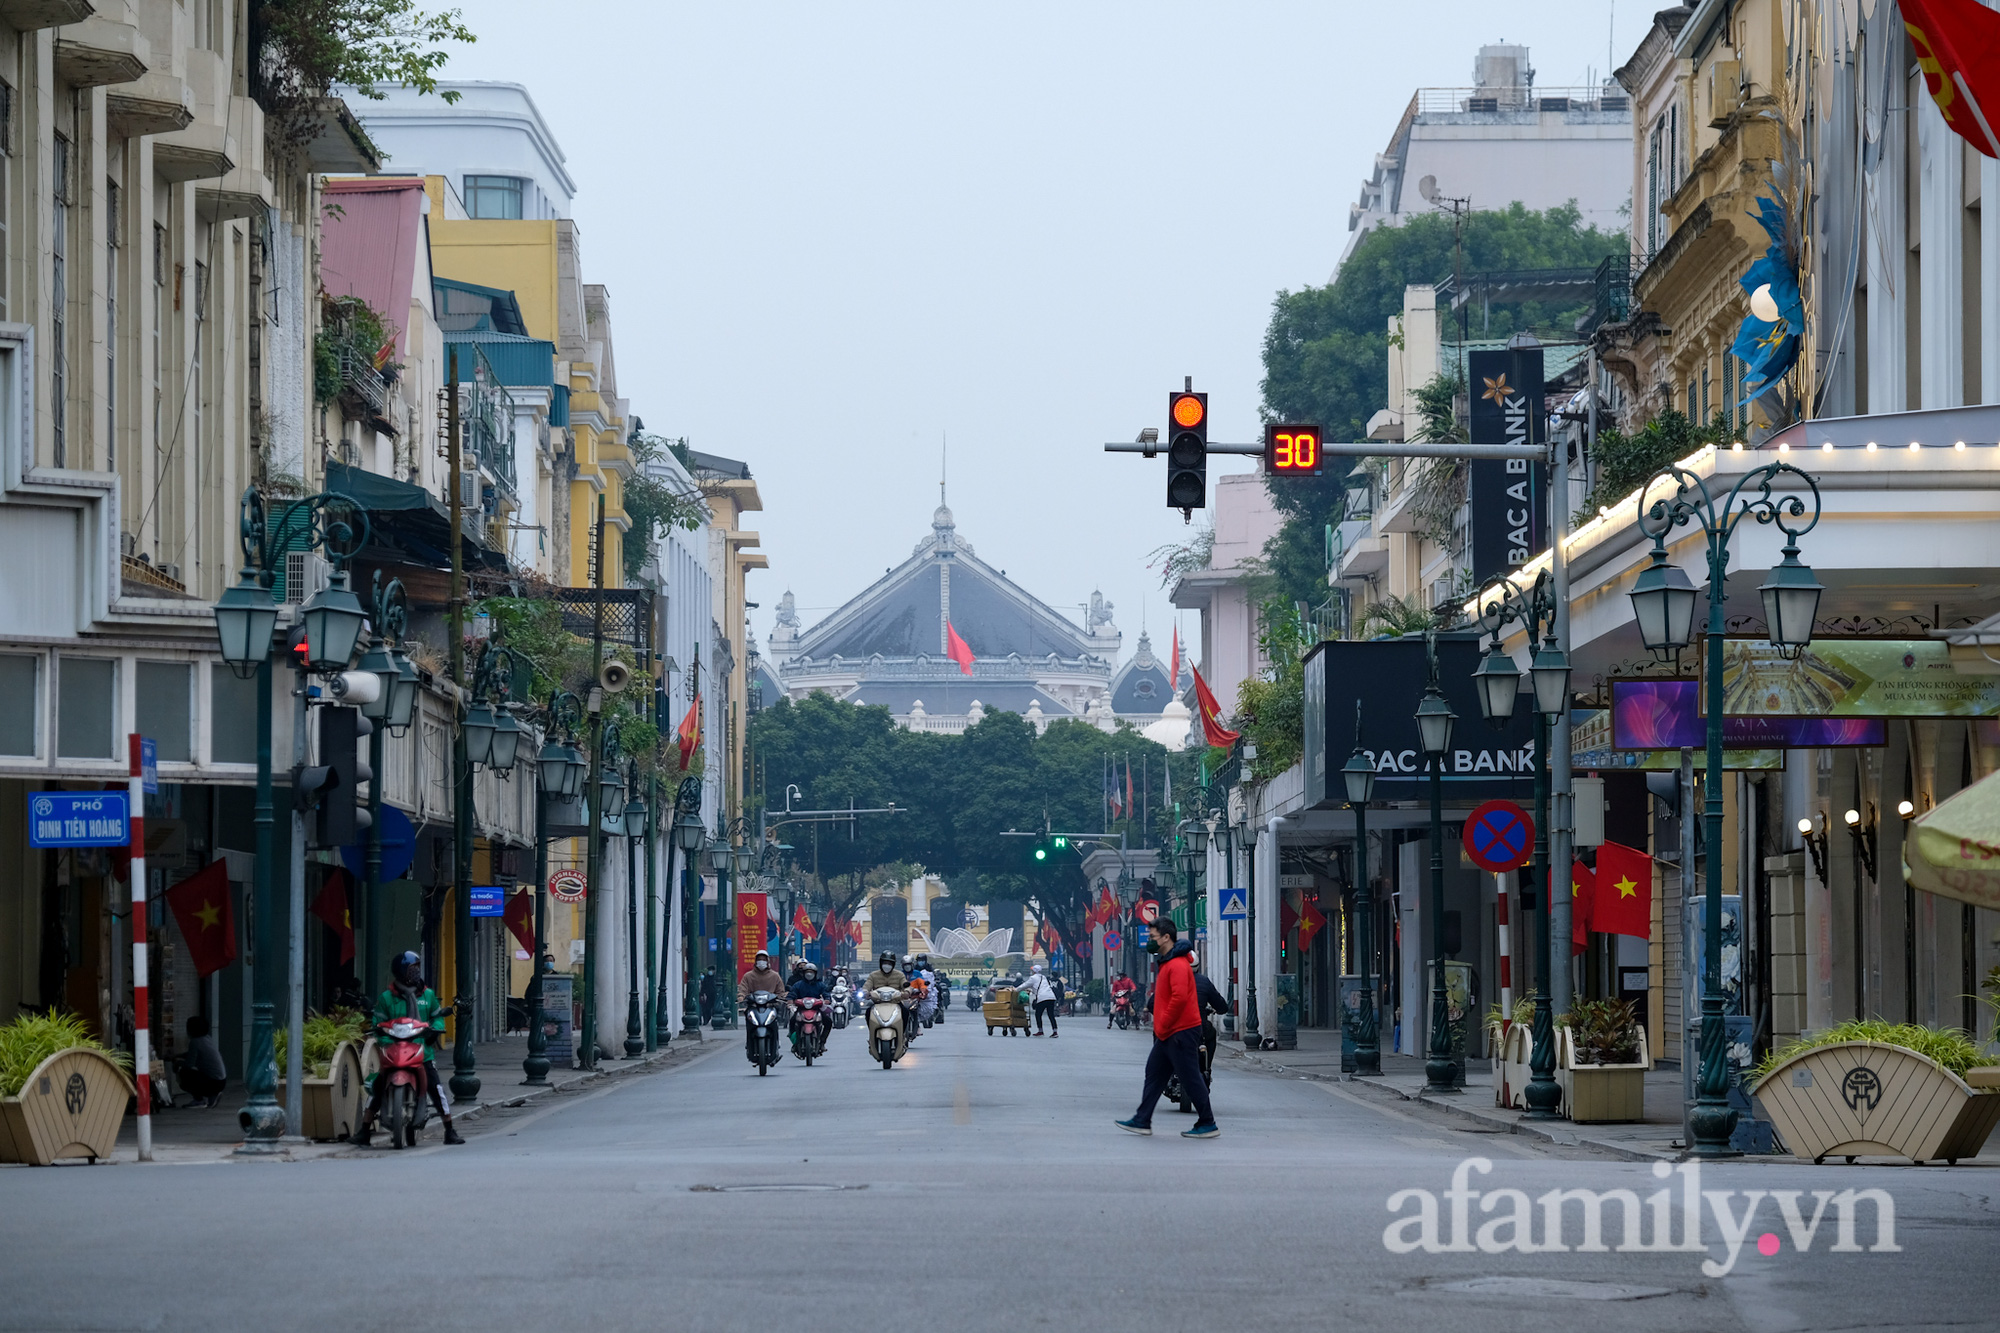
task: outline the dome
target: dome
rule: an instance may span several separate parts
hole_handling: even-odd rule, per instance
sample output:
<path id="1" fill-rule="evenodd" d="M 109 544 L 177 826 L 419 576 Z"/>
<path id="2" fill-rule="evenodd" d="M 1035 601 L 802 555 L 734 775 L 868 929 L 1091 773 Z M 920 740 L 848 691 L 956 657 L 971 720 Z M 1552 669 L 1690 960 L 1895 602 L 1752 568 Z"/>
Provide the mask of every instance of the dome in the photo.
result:
<path id="1" fill-rule="evenodd" d="M 1142 728 L 1142 735 L 1172 751 L 1187 749 L 1191 734 L 1192 713 L 1177 697 L 1169 701 L 1161 711 L 1160 719 Z"/>
<path id="2" fill-rule="evenodd" d="M 934 530 L 941 532 L 951 530 L 955 527 L 954 515 L 947 505 L 942 502 L 934 512 L 932 523 Z"/>

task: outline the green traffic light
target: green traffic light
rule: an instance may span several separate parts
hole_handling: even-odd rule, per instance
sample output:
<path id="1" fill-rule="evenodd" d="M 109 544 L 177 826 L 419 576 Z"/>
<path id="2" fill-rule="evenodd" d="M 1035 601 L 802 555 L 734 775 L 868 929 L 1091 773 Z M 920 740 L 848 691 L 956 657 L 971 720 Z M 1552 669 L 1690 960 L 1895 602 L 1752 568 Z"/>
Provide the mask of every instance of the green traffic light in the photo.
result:
<path id="1" fill-rule="evenodd" d="M 1046 849 L 1038 846 L 1034 851 L 1034 859 L 1038 861 L 1042 861 L 1046 860 L 1048 854 Z"/>

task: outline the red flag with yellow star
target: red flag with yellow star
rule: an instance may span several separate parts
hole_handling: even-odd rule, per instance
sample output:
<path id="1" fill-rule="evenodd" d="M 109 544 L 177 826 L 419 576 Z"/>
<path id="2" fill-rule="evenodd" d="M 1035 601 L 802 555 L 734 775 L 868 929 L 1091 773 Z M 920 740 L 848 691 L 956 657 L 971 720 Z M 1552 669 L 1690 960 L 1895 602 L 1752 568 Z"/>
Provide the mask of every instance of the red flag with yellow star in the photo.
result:
<path id="1" fill-rule="evenodd" d="M 216 861 L 169 889 L 164 895 L 186 943 L 198 977 L 205 977 L 237 959 L 237 947 L 226 861 Z"/>
<path id="2" fill-rule="evenodd" d="M 341 964 L 351 962 L 355 954 L 355 934 L 348 891 L 348 877 L 345 870 L 335 869 L 327 877 L 321 890 L 309 907 L 310 913 L 326 924 L 341 939 Z"/>
<path id="3" fill-rule="evenodd" d="M 1592 917 L 1597 891 L 1596 873 L 1579 860 L 1573 863 L 1571 879 L 1572 911 L 1572 953 L 1581 953 L 1587 948 L 1590 933 L 1593 928 Z"/>
<path id="4" fill-rule="evenodd" d="M 1987 157 L 2000 157 L 2000 14 L 1975 0 L 1901 0 L 1901 11 L 1918 66 L 1947 126 Z"/>
<path id="5" fill-rule="evenodd" d="M 1625 935 L 1646 939 L 1650 938 L 1652 908 L 1652 860 L 1643 852 L 1616 844 L 1607 843 L 1598 848 L 1596 882 L 1591 928 L 1601 933 Z"/>

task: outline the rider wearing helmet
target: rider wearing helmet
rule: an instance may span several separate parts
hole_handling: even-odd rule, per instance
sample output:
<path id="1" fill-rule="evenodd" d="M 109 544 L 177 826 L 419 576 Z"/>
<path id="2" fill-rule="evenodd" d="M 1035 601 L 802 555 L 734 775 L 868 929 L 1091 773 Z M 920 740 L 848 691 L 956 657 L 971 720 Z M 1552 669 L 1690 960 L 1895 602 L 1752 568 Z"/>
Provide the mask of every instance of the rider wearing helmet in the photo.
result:
<path id="1" fill-rule="evenodd" d="M 786 995 L 787 988 L 780 973 L 771 964 L 771 958 L 768 951 L 760 949 L 756 952 L 753 967 L 743 973 L 739 987 L 739 1003 L 747 1007 L 752 996 L 759 991 L 768 992 L 781 999 Z"/>
<path id="2" fill-rule="evenodd" d="M 371 1029 L 400 1018 L 413 1017 L 431 1026 L 425 1040 L 429 1050 L 424 1065 L 427 1091 L 445 1127 L 444 1143 L 455 1145 L 464 1143 L 443 1103 L 434 1055 L 443 1035 L 440 1021 L 452 1011 L 441 1006 L 437 993 L 424 985 L 419 955 L 406 950 L 391 963 L 391 985 L 380 994 L 373 1012 Z M 354 1132 L 350 1141 L 359 1146 L 368 1146 L 373 1126 L 383 1108 L 391 1086 L 388 1079 L 379 1075 L 361 1124 Z"/>
<path id="3" fill-rule="evenodd" d="M 818 966 L 810 961 L 803 961 L 797 968 L 787 993 L 789 998 L 794 1000 L 807 996 L 825 999 L 829 994 L 829 986 L 820 978 Z"/>
<path id="4" fill-rule="evenodd" d="M 896 957 L 892 951 L 884 950 L 880 955 L 877 968 L 865 978 L 862 984 L 864 995 L 882 987 L 891 987 L 900 991 L 908 987 L 908 975 L 898 968 Z"/>

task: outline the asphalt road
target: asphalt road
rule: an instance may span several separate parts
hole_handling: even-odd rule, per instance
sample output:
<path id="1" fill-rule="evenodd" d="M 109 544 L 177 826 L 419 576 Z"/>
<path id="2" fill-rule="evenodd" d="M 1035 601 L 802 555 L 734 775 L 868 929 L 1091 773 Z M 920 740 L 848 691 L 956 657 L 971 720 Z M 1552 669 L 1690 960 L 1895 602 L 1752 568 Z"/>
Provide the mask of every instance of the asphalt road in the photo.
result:
<path id="1" fill-rule="evenodd" d="M 990 1036 L 961 1016 L 932 1032 L 891 1072 L 865 1062 L 857 1027 L 837 1034 L 827 1060 L 809 1070 L 793 1061 L 760 1079 L 727 1034 L 693 1064 L 487 1119 L 464 1148 L 357 1152 L 314 1162 L 0 1170 L 0 1329 L 709 1329 L 938 1328 L 947 1330 L 1373 1328 L 1664 1330 L 1990 1328 L 2000 1324 L 2000 1172 L 1978 1167 L 1910 1169 L 1769 1164 L 1709 1167 L 1699 1183 L 1740 1219 L 1748 1190 L 1791 1190 L 1809 1222 L 1816 1190 L 1882 1187 L 1894 1203 L 1896 1252 L 1877 1252 L 1873 1205 L 1854 1205 L 1856 1252 L 1840 1252 L 1833 1204 L 1801 1252 L 1772 1197 L 1758 1200 L 1733 1270 L 1718 1278 L 1702 1270 L 1723 1255 L 1714 1206 L 1704 1215 L 1705 1252 L 1583 1252 L 1581 1208 L 1566 1217 L 1567 1252 L 1392 1251 L 1386 1245 L 1397 1190 L 1427 1190 L 1438 1199 L 1440 1245 L 1452 1240 L 1446 1187 L 1464 1158 L 1492 1162 L 1467 1180 L 1482 1191 L 1628 1188 L 1645 1200 L 1663 1188 L 1651 1167 L 1456 1128 L 1449 1117 L 1398 1107 L 1375 1093 L 1221 1066 L 1216 1096 L 1222 1139 L 1186 1142 L 1174 1133 L 1192 1120 L 1162 1107 L 1151 1139 L 1122 1134 L 1111 1122 L 1133 1109 L 1148 1038 L 1072 1019 L 1060 1040 Z M 1467 1203 L 1467 1233 L 1514 1211 L 1505 1194 Z M 1606 1210 L 1607 1244 L 1619 1245 L 1616 1205 Z M 1677 1205 L 1686 1179 L 1664 1182 Z"/>

